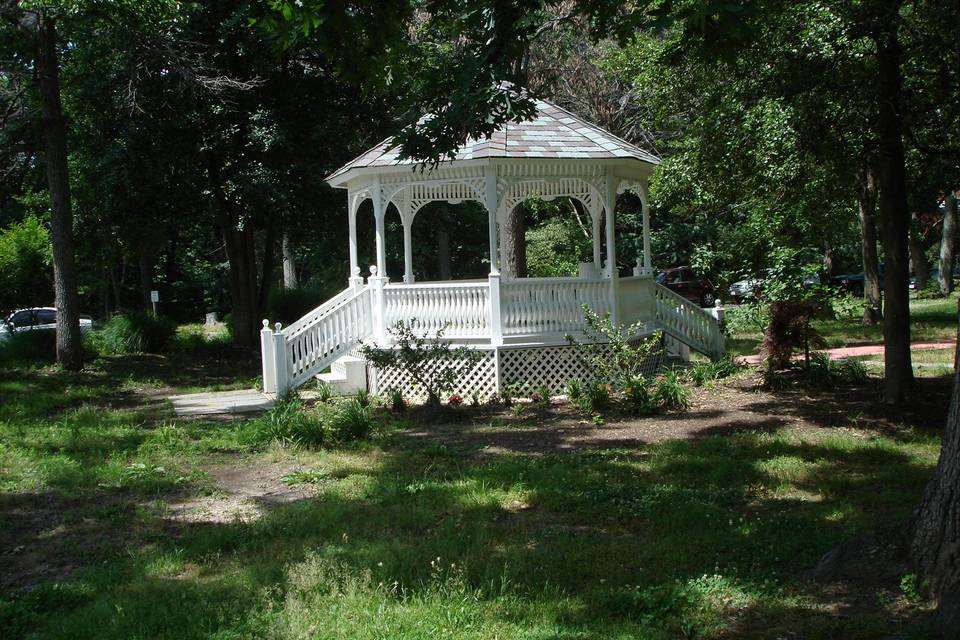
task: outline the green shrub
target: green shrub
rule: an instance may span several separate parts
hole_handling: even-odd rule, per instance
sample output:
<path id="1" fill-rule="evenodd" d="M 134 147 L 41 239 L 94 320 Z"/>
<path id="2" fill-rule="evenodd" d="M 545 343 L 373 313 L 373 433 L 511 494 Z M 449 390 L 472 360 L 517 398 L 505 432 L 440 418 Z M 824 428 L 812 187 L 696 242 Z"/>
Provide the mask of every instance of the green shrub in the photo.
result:
<path id="1" fill-rule="evenodd" d="M 632 412 L 637 415 L 647 415 L 654 412 L 655 406 L 649 390 L 649 383 L 647 379 L 643 377 L 638 377 L 634 379 L 633 383 L 624 389 L 624 395 Z"/>
<path id="2" fill-rule="evenodd" d="M 327 415 L 327 426 L 331 439 L 337 443 L 344 443 L 354 440 L 366 438 L 373 429 L 373 421 L 370 407 L 361 403 L 358 399 L 354 398 L 340 403 Z"/>
<path id="3" fill-rule="evenodd" d="M 15 308 L 19 308 L 49 304 L 52 290 L 51 245 L 47 230 L 38 217 L 30 216 L 19 223 L 15 223 L 0 232 L 0 311 L 11 311 Z"/>
<path id="4" fill-rule="evenodd" d="M 724 311 L 723 321 L 725 330 L 731 334 L 762 334 L 769 320 L 769 305 L 763 302 L 755 301 L 746 304 L 742 304 Z"/>
<path id="5" fill-rule="evenodd" d="M 660 407 L 670 410 L 684 410 L 690 407 L 690 393 L 687 387 L 683 383 L 676 371 L 669 371 L 657 378 L 654 395 L 656 402 Z"/>
<path id="6" fill-rule="evenodd" d="M 232 338 L 229 329 L 225 326 L 212 328 L 200 323 L 178 325 L 169 343 L 169 348 L 175 351 L 187 353 L 200 353 L 220 351 L 231 348 Z"/>
<path id="7" fill-rule="evenodd" d="M 297 394 L 288 394 L 277 401 L 271 409 L 253 421 L 250 440 L 255 444 L 263 444 L 273 441 L 296 444 L 307 447 L 318 447 L 324 444 L 326 431 L 323 419 L 319 412 L 306 408 Z"/>
<path id="8" fill-rule="evenodd" d="M 316 380 L 315 384 L 316 396 L 317 401 L 322 404 L 328 403 L 334 395 L 332 387 L 325 380 Z"/>
<path id="9" fill-rule="evenodd" d="M 866 365 L 861 360 L 854 358 L 845 358 L 838 363 L 837 368 L 842 378 L 849 383 L 859 384 L 865 382 L 869 377 Z"/>
<path id="10" fill-rule="evenodd" d="M 710 382 L 728 377 L 744 369 L 746 365 L 741 364 L 733 356 L 726 355 L 710 362 L 698 362 L 691 366 L 686 372 L 687 378 L 696 386 L 703 386 Z"/>
<path id="11" fill-rule="evenodd" d="M 172 320 L 162 317 L 156 317 L 141 312 L 119 313 L 112 317 L 96 335 L 95 341 L 101 352 L 108 354 L 155 353 L 161 352 L 170 342 L 176 331 L 176 325 Z"/>
<path id="12" fill-rule="evenodd" d="M 391 389 L 389 392 L 390 403 L 391 409 L 395 412 L 403 412 L 406 408 L 406 403 L 402 393 L 399 389 Z M 474 395 L 476 399 L 476 394 L 474 394 Z"/>
<path id="13" fill-rule="evenodd" d="M 566 384 L 566 390 L 568 398 L 571 402 L 577 402 L 581 397 L 583 393 L 583 386 L 579 380 L 575 379 L 571 379 Z"/>
<path id="14" fill-rule="evenodd" d="M 598 383 L 592 383 L 585 386 L 583 394 L 578 403 L 582 409 L 591 413 L 599 413 L 607 410 L 610 406 L 610 389 L 606 384 Z"/>
<path id="15" fill-rule="evenodd" d="M 531 395 L 531 400 L 539 406 L 544 407 L 548 407 L 551 403 L 551 394 L 549 388 L 545 385 L 540 385 Z"/>
<path id="16" fill-rule="evenodd" d="M 825 389 L 833 385 L 834 381 L 835 364 L 831 360 L 828 354 L 821 352 L 815 352 L 810 355 L 805 374 L 807 384 L 814 388 Z"/>
<path id="17" fill-rule="evenodd" d="M 415 329 L 418 323 L 415 319 L 407 323 L 400 321 L 389 330 L 394 347 L 363 346 L 361 350 L 362 356 L 377 368 L 403 372 L 417 386 L 427 393 L 428 405 L 439 407 L 442 394 L 451 392 L 458 376 L 483 357 L 481 352 L 464 347 L 453 348 L 443 337 L 444 329 L 439 330 L 432 339 L 419 334 Z"/>
<path id="18" fill-rule="evenodd" d="M 0 342 L 0 362 L 6 365 L 21 364 L 49 365 L 56 361 L 56 338 L 55 331 L 45 330 L 33 330 L 31 331 L 21 331 L 9 335 Z"/>

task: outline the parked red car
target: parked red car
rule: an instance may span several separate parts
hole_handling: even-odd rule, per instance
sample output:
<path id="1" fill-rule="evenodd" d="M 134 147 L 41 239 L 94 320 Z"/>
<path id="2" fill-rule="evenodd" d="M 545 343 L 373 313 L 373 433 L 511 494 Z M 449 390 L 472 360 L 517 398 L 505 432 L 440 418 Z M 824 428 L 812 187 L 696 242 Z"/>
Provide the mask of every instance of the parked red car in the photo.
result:
<path id="1" fill-rule="evenodd" d="M 707 278 L 696 275 L 690 267 L 682 266 L 662 270 L 656 274 L 656 282 L 666 287 L 681 296 L 704 307 L 713 307 L 716 301 L 716 289 Z"/>

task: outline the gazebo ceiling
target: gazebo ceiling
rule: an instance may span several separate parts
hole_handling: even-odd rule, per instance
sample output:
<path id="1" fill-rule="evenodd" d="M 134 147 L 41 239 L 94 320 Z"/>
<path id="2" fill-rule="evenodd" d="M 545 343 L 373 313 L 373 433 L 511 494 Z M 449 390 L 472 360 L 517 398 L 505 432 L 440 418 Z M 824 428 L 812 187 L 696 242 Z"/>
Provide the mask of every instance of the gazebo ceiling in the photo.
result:
<path id="1" fill-rule="evenodd" d="M 489 159 L 532 159 L 584 161 L 596 160 L 607 161 L 638 161 L 647 165 L 659 164 L 659 160 L 656 156 L 545 100 L 537 100 L 537 116 L 532 120 L 520 123 L 507 123 L 488 139 L 470 139 L 458 149 L 453 160 L 443 162 L 442 166 L 453 166 L 462 162 Z M 423 163 L 413 159 L 399 159 L 399 149 L 392 138 L 388 138 L 331 174 L 326 180 L 333 186 L 342 186 L 353 175 L 370 173 L 378 168 L 409 166 L 413 167 Z"/>

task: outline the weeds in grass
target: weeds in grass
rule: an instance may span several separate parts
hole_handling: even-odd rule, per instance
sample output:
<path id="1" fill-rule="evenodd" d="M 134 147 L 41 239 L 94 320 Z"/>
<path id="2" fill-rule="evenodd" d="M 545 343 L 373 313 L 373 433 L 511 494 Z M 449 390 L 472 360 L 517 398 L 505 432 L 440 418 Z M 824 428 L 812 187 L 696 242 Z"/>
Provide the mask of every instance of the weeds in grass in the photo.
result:
<path id="1" fill-rule="evenodd" d="M 391 389 L 389 392 L 390 406 L 392 411 L 400 413 L 406 410 L 407 406 L 402 392 L 398 389 Z"/>
<path id="2" fill-rule="evenodd" d="M 333 441 L 340 444 L 355 440 L 366 438 L 372 431 L 374 425 L 369 405 L 362 404 L 357 398 L 341 403 L 328 413 L 327 424 L 329 432 Z"/>
<path id="3" fill-rule="evenodd" d="M 326 404 L 332 399 L 334 394 L 331 386 L 327 381 L 317 379 L 315 384 L 316 398 L 319 403 Z"/>
<path id="4" fill-rule="evenodd" d="M 676 371 L 669 371 L 657 378 L 655 385 L 654 395 L 656 403 L 661 407 L 668 410 L 686 410 L 690 405 L 690 392 L 684 384 Z"/>

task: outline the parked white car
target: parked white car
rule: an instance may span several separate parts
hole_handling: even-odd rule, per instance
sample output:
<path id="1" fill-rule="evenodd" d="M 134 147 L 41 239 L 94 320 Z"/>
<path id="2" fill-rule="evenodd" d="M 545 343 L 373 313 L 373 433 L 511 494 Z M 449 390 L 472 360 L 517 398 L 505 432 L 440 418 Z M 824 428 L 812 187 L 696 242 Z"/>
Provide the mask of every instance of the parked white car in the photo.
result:
<path id="1" fill-rule="evenodd" d="M 35 330 L 55 331 L 57 308 L 49 307 L 36 307 L 15 311 L 5 318 L 0 325 L 0 340 L 4 339 L 12 333 Z M 83 333 L 92 329 L 93 321 L 89 315 L 80 315 L 80 328 Z"/>

